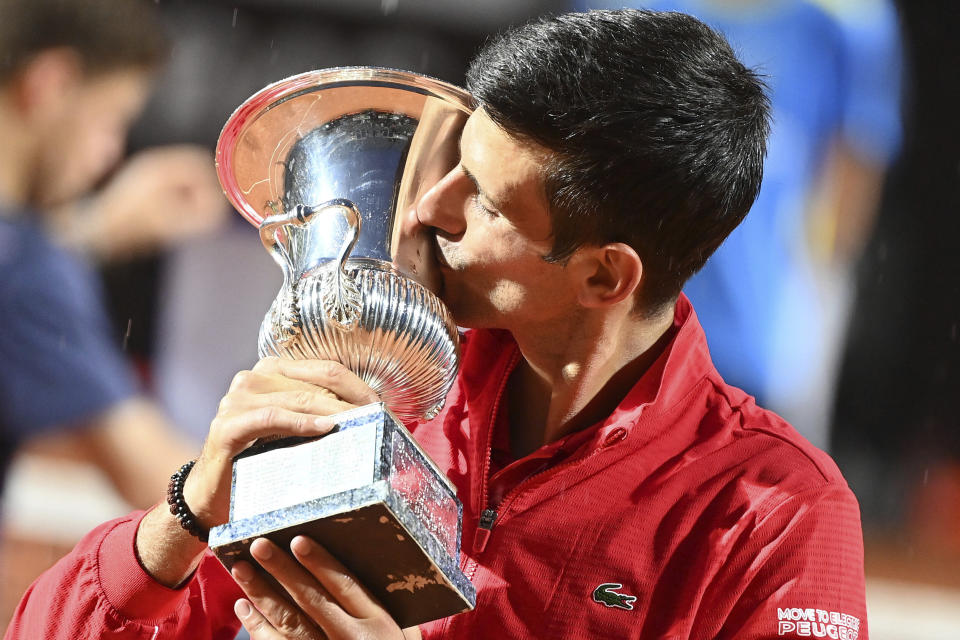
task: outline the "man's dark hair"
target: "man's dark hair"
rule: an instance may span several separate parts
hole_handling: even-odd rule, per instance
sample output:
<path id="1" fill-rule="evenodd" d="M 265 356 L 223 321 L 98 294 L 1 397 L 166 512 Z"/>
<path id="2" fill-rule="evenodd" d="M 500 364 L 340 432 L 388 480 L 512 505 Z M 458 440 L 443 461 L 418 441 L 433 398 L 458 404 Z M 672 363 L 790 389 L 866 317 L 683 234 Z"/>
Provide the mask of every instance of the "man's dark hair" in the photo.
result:
<path id="1" fill-rule="evenodd" d="M 565 261 L 579 246 L 623 242 L 637 250 L 645 268 L 637 303 L 638 311 L 653 311 L 674 300 L 687 279 L 693 275 L 746 214 L 758 194 L 769 126 L 769 102 L 759 76 L 739 62 L 725 38 L 691 16 L 670 12 L 625 10 L 574 13 L 542 19 L 500 35 L 486 46 L 471 63 L 466 86 L 495 123 L 515 139 L 536 142 L 555 153 L 543 172 L 551 212 L 554 242 L 548 261 Z"/>
<path id="2" fill-rule="evenodd" d="M 145 0 L 0 0 L 0 85 L 5 83 L 36 55 L 43 51 L 63 47 L 71 49 L 77 53 L 87 74 L 92 75 L 133 67 L 151 68 L 159 64 L 167 54 L 167 43 L 153 5 Z"/>

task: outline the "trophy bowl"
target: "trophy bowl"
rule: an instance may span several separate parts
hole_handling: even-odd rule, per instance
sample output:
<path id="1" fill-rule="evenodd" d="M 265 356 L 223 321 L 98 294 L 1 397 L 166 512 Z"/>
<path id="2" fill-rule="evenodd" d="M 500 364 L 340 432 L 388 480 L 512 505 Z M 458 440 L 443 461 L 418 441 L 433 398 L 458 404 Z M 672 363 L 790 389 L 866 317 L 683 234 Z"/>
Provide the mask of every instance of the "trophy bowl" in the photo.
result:
<path id="1" fill-rule="evenodd" d="M 218 177 L 230 202 L 259 230 L 261 241 L 283 271 L 283 285 L 261 324 L 258 340 L 259 355 L 340 361 L 371 386 L 383 401 L 334 416 L 337 428 L 322 438 L 259 442 L 234 460 L 229 523 L 211 529 L 209 545 L 228 568 L 240 558 L 249 559 L 249 544 L 263 535 L 283 545 L 302 532 L 326 547 L 368 587 L 402 627 L 472 609 L 476 590 L 459 568 L 463 510 L 454 488 L 418 445 L 402 423 L 435 417 L 459 369 L 458 331 L 452 317 L 434 292 L 433 242 L 415 221 L 415 208 L 422 195 L 458 163 L 459 135 L 471 111 L 471 96 L 455 86 L 414 73 L 378 68 L 335 68 L 304 73 L 270 85 L 245 101 L 226 122 L 216 151 Z"/>
<path id="2" fill-rule="evenodd" d="M 396 416 L 405 420 L 431 417 L 439 411 L 459 365 L 458 338 L 455 322 L 430 288 L 433 270 L 426 261 L 432 249 L 426 239 L 402 233 L 419 197 L 457 163 L 459 134 L 471 110 L 470 96 L 457 87 L 413 73 L 377 68 L 337 68 L 304 73 L 266 87 L 242 104 L 226 123 L 217 147 L 217 170 L 228 199 L 259 230 L 263 244 L 283 270 L 284 284 L 262 323 L 258 344 L 260 355 L 337 360 L 347 366 L 372 387 Z"/>

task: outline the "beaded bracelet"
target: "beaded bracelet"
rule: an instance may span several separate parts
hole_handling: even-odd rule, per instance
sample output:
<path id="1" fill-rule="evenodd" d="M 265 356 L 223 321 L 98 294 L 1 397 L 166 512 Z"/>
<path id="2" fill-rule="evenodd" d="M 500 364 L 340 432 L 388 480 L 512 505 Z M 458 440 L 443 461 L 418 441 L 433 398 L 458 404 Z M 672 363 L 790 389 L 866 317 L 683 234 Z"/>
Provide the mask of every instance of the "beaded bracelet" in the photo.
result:
<path id="1" fill-rule="evenodd" d="M 183 529 L 203 542 L 208 542 L 209 530 L 201 526 L 187 505 L 183 495 L 183 490 L 186 478 L 196 461 L 192 460 L 183 465 L 180 469 L 171 476 L 167 491 L 167 502 L 170 508 L 170 512 L 174 515 Z"/>

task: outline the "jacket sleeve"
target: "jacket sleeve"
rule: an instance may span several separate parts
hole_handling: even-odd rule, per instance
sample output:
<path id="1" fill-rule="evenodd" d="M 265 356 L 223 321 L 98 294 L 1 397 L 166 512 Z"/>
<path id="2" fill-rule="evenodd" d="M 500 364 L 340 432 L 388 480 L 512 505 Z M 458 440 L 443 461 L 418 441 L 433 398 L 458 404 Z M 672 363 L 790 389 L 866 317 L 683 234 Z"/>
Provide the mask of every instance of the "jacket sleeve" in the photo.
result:
<path id="1" fill-rule="evenodd" d="M 784 502 L 760 521 L 747 546 L 748 552 L 739 556 L 737 562 L 742 564 L 744 580 L 736 601 L 717 638 L 760 639 L 828 638 L 834 640 L 864 640 L 868 639 L 865 597 L 864 559 L 859 507 L 848 486 L 831 484 L 814 495 L 797 495 Z"/>
<path id="2" fill-rule="evenodd" d="M 240 625 L 232 611 L 233 602 L 243 594 L 213 554 L 208 551 L 191 580 L 179 589 L 170 589 L 157 582 L 143 570 L 135 555 L 134 540 L 143 512 L 136 513 L 104 524 L 92 531 L 66 556 L 34 582 L 24 595 L 4 636 L 5 640 L 80 640 L 101 638 L 151 640 L 182 638 L 194 640 L 231 640 L 235 635 Z"/>

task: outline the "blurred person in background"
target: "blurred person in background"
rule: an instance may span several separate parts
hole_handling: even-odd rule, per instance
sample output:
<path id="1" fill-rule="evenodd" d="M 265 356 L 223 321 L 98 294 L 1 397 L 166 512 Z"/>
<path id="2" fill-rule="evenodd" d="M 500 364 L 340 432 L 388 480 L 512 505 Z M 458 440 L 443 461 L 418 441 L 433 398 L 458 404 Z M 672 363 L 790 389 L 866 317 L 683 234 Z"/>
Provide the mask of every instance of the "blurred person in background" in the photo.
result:
<path id="1" fill-rule="evenodd" d="M 754 395 L 760 403 L 781 414 L 816 446 L 827 448 L 839 362 L 851 310 L 854 266 L 870 234 L 886 171 L 900 146 L 900 45 L 896 10 L 888 0 L 650 0 L 642 6 L 693 14 L 724 33 L 747 64 L 758 69 L 771 88 L 773 124 L 762 189 L 751 213 L 685 287 L 704 327 L 716 365 L 728 381 Z M 591 7 L 622 5 L 608 0 L 588 0 L 579 4 Z"/>
<path id="2" fill-rule="evenodd" d="M 94 196 L 77 201 L 118 165 L 123 155 L 127 130 L 143 106 L 156 70 L 168 48 L 151 4 L 137 0 L 0 0 L 0 199 L 0 472 L 5 470 L 18 447 L 44 434 L 53 434 L 104 470 L 124 498 L 134 506 L 149 506 L 187 449 L 162 413 L 140 394 L 134 373 L 120 348 L 122 336 L 112 331 L 103 309 L 100 285 L 94 272 L 73 250 L 79 248 L 95 259 L 108 259 L 165 245 L 183 236 L 215 226 L 226 210 L 215 179 L 210 154 L 188 146 L 145 152 L 118 171 L 110 182 Z"/>

